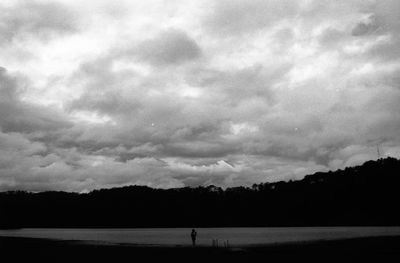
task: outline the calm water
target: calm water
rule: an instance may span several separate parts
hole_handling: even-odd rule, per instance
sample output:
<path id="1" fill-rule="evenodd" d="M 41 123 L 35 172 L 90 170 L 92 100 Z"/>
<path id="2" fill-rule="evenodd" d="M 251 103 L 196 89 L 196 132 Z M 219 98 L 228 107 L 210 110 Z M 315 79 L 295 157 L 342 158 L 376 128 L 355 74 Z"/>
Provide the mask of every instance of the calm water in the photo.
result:
<path id="1" fill-rule="evenodd" d="M 400 227 L 302 227 L 298 228 L 198 228 L 198 245 L 210 246 L 213 239 L 218 239 L 220 244 L 229 239 L 230 246 L 241 246 L 303 241 L 320 240 L 328 240 L 361 237 L 400 235 Z M 151 245 L 190 245 L 190 229 L 185 228 L 137 229 L 36 229 L 4 230 L 0 230 L 0 236 L 34 237 L 39 238 L 45 238 L 69 240 L 92 241 L 115 243 L 146 244 Z"/>

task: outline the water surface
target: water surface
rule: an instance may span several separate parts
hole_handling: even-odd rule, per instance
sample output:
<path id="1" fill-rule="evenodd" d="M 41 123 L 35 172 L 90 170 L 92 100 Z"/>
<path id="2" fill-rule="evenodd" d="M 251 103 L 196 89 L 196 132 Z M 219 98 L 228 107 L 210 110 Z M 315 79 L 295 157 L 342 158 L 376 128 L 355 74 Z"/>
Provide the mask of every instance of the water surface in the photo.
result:
<path id="1" fill-rule="evenodd" d="M 288 228 L 197 228 L 198 236 L 197 244 L 204 246 L 211 246 L 213 239 L 218 239 L 221 246 L 228 239 L 231 246 L 237 246 L 258 245 L 291 242 L 323 240 L 330 240 L 362 237 L 385 236 L 391 236 L 400 235 L 400 227 L 292 227 Z M 28 237 L 39 238 L 47 238 L 65 240 L 92 241 L 114 243 L 121 243 L 153 245 L 191 245 L 190 233 L 191 229 L 185 228 L 156 228 L 134 229 L 53 229 L 25 228 L 27 229 L 9 230 L 0 230 L 0 236 Z"/>

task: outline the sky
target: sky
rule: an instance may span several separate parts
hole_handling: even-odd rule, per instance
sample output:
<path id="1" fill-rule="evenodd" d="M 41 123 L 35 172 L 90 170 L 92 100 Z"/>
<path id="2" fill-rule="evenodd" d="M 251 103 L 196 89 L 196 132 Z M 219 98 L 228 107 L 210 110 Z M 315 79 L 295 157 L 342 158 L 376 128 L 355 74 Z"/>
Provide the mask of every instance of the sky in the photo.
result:
<path id="1" fill-rule="evenodd" d="M 255 183 L 296 180 L 314 172 L 341 169 L 385 156 L 400 157 L 400 0 L 344 0 L 204 0 L 198 1 L 176 0 L 156 0 L 136 1 L 128 0 L 100 1 L 78 0 L 30 1 L 0 0 L 0 191 L 15 190 L 41 191 L 54 190 L 81 192 L 136 184 L 159 188 L 215 185 L 223 187 L 250 186 Z"/>

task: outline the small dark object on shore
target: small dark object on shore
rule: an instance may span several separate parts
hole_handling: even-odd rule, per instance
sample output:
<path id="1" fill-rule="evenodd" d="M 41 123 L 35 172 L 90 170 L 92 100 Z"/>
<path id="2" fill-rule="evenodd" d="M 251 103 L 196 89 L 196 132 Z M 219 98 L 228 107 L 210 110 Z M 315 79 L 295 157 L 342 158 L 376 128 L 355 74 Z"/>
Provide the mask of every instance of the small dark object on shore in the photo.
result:
<path id="1" fill-rule="evenodd" d="M 196 243 L 197 233 L 195 229 L 192 229 L 191 234 L 192 246 L 195 247 L 196 245 Z"/>

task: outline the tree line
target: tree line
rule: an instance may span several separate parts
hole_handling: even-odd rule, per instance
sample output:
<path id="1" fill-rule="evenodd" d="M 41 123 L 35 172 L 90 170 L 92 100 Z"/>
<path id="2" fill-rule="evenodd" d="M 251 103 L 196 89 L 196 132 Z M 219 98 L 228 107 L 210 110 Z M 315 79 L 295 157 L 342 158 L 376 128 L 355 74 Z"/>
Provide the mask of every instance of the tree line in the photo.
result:
<path id="1" fill-rule="evenodd" d="M 95 190 L 89 193 L 49 192 L 34 193 L 21 191 L 0 192 L 0 228 L 37 227 L 110 228 L 119 227 L 240 227 L 296 226 L 395 225 L 400 225 L 399 203 L 400 199 L 400 159 L 390 158 L 368 161 L 362 165 L 335 171 L 315 173 L 297 181 L 265 183 L 255 184 L 251 187 L 236 187 L 224 189 L 212 185 L 192 188 L 155 189 L 144 186 L 131 186 L 116 188 Z"/>

